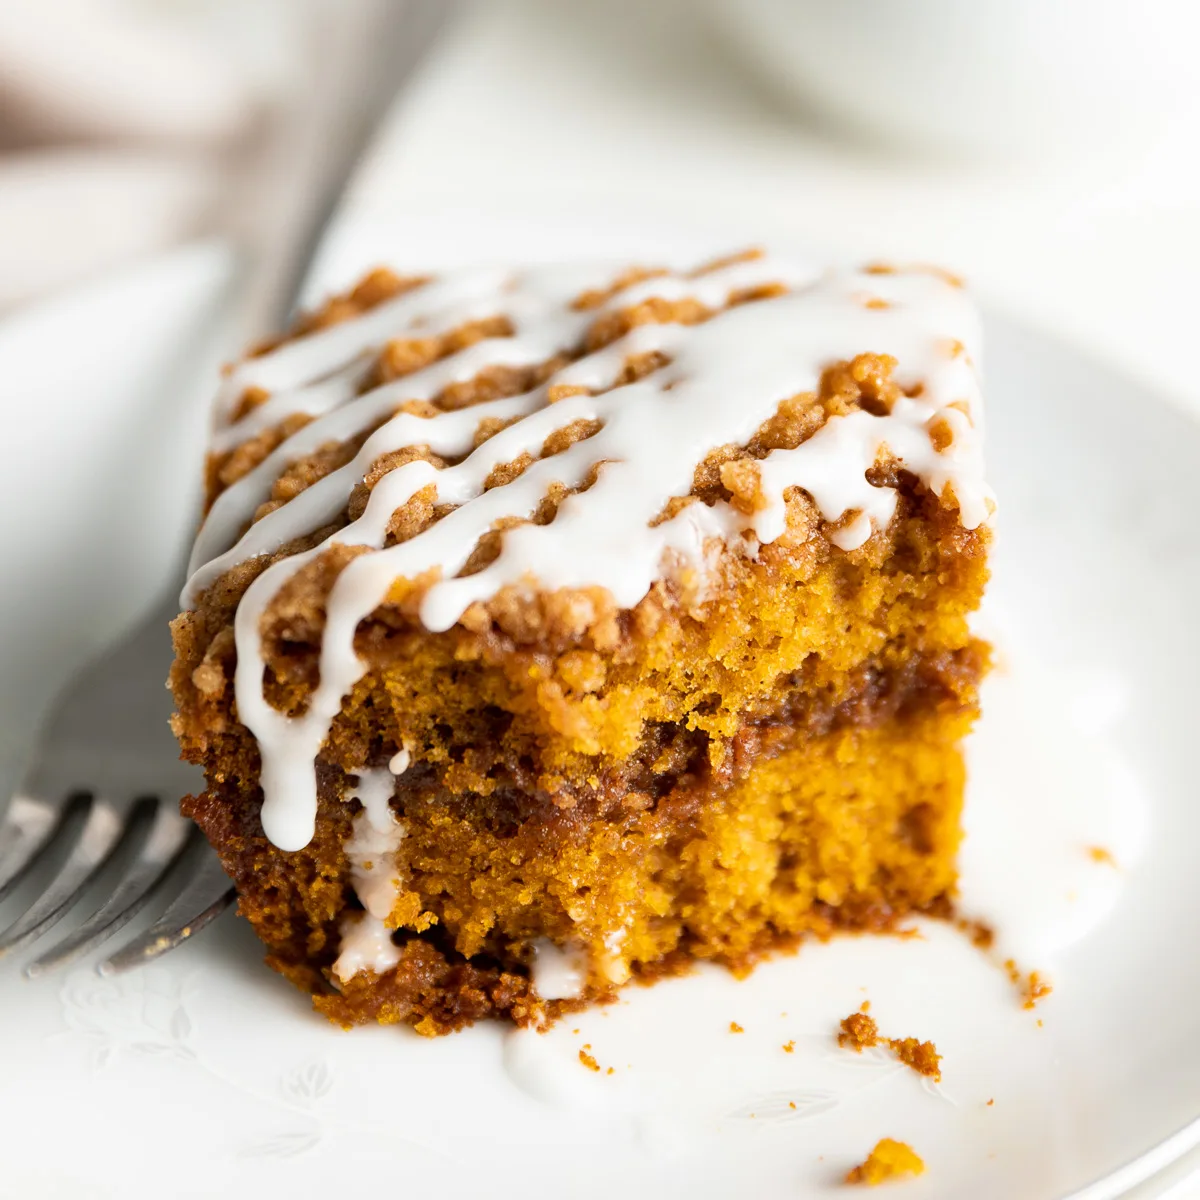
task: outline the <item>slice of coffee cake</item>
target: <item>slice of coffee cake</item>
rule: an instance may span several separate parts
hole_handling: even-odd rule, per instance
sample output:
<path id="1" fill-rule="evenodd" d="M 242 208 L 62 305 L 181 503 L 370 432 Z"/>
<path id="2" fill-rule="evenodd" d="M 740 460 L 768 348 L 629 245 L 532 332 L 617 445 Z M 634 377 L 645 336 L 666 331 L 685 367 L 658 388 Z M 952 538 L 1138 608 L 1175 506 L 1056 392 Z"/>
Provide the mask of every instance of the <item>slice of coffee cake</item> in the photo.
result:
<path id="1" fill-rule="evenodd" d="M 975 717 L 986 652 L 967 627 L 985 585 L 990 494 L 983 478 L 976 314 L 956 281 L 931 270 L 831 270 L 746 254 L 687 272 L 596 267 L 473 270 L 420 279 L 378 271 L 228 374 L 218 400 L 207 508 L 175 637 L 176 728 L 186 757 L 207 769 L 207 792 L 184 803 L 221 856 L 274 967 L 315 994 L 317 1006 L 338 1021 L 404 1021 L 433 1034 L 491 1014 L 529 1022 L 610 994 L 617 985 L 708 957 L 742 970 L 772 947 L 839 928 L 885 928 L 901 914 L 944 909 L 953 890 L 963 788 L 960 742 Z"/>

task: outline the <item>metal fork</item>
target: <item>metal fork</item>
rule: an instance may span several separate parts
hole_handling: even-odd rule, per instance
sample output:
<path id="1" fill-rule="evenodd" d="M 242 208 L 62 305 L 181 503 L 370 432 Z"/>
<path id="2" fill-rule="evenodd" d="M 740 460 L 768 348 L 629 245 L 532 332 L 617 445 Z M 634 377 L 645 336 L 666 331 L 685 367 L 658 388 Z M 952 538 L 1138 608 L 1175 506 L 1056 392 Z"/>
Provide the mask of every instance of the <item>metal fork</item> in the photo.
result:
<path id="1" fill-rule="evenodd" d="M 183 888 L 150 930 L 103 965 L 114 971 L 175 945 L 219 915 L 233 898 L 229 883 L 200 835 L 177 811 L 177 798 L 203 785 L 198 770 L 181 762 L 167 723 L 172 703 L 164 684 L 172 657 L 167 623 L 175 613 L 162 605 L 134 632 L 71 680 L 51 715 L 38 756 L 0 823 L 0 901 L 12 893 L 34 872 L 49 874 L 43 890 L 0 936 L 0 955 L 11 954 L 51 928 L 109 862 L 125 865 L 110 892 L 81 926 L 26 968 L 28 973 L 38 975 L 81 955 L 124 927 L 174 874 Z"/>
<path id="2" fill-rule="evenodd" d="M 30 976 L 45 973 L 92 950 L 121 929 L 152 900 L 170 899 L 151 928 L 99 964 L 101 973 L 114 973 L 149 961 L 183 942 L 218 916 L 235 898 L 227 878 L 197 829 L 176 811 L 179 797 L 202 786 L 198 771 L 181 763 L 167 723 L 172 705 L 164 684 L 172 657 L 167 624 L 178 610 L 172 595 L 162 602 L 134 632 L 69 682 L 42 731 L 34 765 L 0 818 L 0 905 L 23 897 L 27 906 L 0 934 L 0 958 L 30 944 L 67 914 L 86 894 L 101 893 L 84 923 L 25 968 Z M 315 10 L 323 73 L 309 88 L 270 157 L 250 164 L 246 173 L 248 203 L 233 206 L 239 214 L 258 213 L 239 233 L 250 243 L 252 271 L 244 292 L 241 330 L 245 341 L 281 327 L 291 313 L 322 236 L 378 123 L 456 7 L 454 0 L 359 0 L 356 6 L 328 0 Z M 26 897 L 42 880 L 40 893 Z"/>

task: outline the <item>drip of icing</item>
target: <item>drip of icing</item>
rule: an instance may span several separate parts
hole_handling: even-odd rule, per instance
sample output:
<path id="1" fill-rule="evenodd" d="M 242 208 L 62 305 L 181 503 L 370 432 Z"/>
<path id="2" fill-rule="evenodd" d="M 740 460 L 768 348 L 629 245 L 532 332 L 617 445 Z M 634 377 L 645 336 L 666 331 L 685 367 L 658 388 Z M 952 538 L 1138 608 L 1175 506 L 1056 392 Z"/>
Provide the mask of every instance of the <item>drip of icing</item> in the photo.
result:
<path id="1" fill-rule="evenodd" d="M 351 835 L 344 849 L 351 865 L 351 882 L 366 911 L 343 921 L 341 950 L 333 971 L 343 982 L 365 968 L 381 974 L 397 962 L 399 953 L 384 922 L 390 914 L 402 884 L 395 859 L 396 852 L 407 833 L 406 825 L 396 819 L 390 805 L 396 779 L 390 770 L 366 769 L 361 772 L 358 784 L 348 795 L 361 800 L 362 808 L 354 817 Z"/>
<path id="2" fill-rule="evenodd" d="M 341 939 L 339 956 L 333 967 L 334 974 L 344 983 L 363 971 L 369 971 L 381 976 L 399 963 L 400 951 L 392 939 L 392 931 L 385 926 L 383 921 L 368 912 L 348 915 L 342 922 L 340 928 Z"/>
<path id="3" fill-rule="evenodd" d="M 628 936 L 628 927 L 623 925 L 610 931 L 604 939 L 604 946 L 608 956 L 601 964 L 601 971 L 610 982 L 619 986 L 627 982 L 630 976 L 630 968 L 620 955 Z"/>
<path id="4" fill-rule="evenodd" d="M 351 863 L 351 878 L 357 894 L 367 911 L 382 920 L 388 917 L 395 902 L 400 885 L 394 856 L 408 830 L 403 822 L 397 821 L 390 806 L 395 777 L 389 771 L 364 770 L 358 786 L 351 794 L 361 800 L 363 807 L 354 819 L 351 837 L 344 848 Z"/>
<path id="5" fill-rule="evenodd" d="M 543 1000 L 555 1000 L 576 999 L 582 994 L 587 978 L 587 959 L 579 948 L 563 948 L 546 938 L 539 938 L 534 941 L 534 958 L 532 979 L 535 990 Z"/>
<path id="6" fill-rule="evenodd" d="M 351 490 L 380 455 L 418 444 L 461 462 L 441 470 L 414 460 L 378 480 L 361 515 L 310 551 L 283 559 L 259 575 L 241 599 L 234 621 L 239 660 L 234 684 L 240 718 L 256 736 L 262 754 L 263 824 L 267 836 L 284 850 L 299 849 L 311 839 L 316 806 L 314 762 L 345 696 L 366 670 L 352 648 L 355 629 L 385 598 L 394 581 L 438 568 L 442 577 L 423 596 L 419 618 L 433 632 L 451 628 L 471 604 L 532 580 L 545 589 L 604 586 L 622 607 L 633 607 L 680 560 L 703 575 L 715 542 L 755 551 L 784 533 L 787 489 L 804 488 L 829 522 L 850 518 L 828 535 L 843 550 L 855 549 L 892 518 L 896 492 L 865 477 L 884 447 L 939 497 L 951 492 L 965 528 L 985 522 L 992 497 L 983 477 L 979 384 L 969 352 L 979 343 L 975 312 L 960 290 L 934 274 L 815 273 L 760 258 L 698 276 L 644 279 L 582 314 L 565 300 L 584 289 L 584 273 L 546 270 L 524 274 L 469 272 L 427 285 L 359 318 L 287 345 L 237 369 L 227 387 L 313 388 L 393 335 L 449 328 L 475 317 L 510 313 L 515 336 L 483 342 L 428 369 L 344 403 L 302 429 L 216 502 L 198 540 L 185 604 L 228 568 L 316 529 L 342 512 Z M 834 418 L 794 450 L 776 450 L 758 462 L 763 508 L 748 517 L 726 504 L 688 503 L 671 521 L 650 525 L 669 499 L 690 492 L 695 467 L 715 446 L 747 443 L 785 397 L 816 390 L 824 366 L 866 352 L 890 354 L 899 362 L 900 382 L 922 384 L 916 397 L 902 396 L 885 416 L 862 411 Z M 535 391 L 428 418 L 393 412 L 407 398 L 425 398 L 490 362 L 533 363 L 574 345 L 597 317 L 649 298 L 693 297 L 715 309 L 735 290 L 777 280 L 791 287 L 784 295 L 731 308 L 697 325 L 644 324 L 600 351 L 572 363 Z M 318 685 L 303 716 L 287 717 L 264 699 L 259 621 L 279 589 L 306 564 L 336 543 L 368 547 L 341 572 L 328 598 Z M 284 466 L 329 439 L 349 436 L 383 419 L 352 462 L 317 482 L 237 536 Z M 554 483 L 577 488 L 600 466 L 589 490 L 567 496 L 550 525 L 525 524 L 505 531 L 498 557 L 473 576 L 456 577 L 480 538 L 505 517 L 528 518 Z M 428 485 L 452 512 L 410 540 L 383 549 L 393 512 Z M 550 458 L 536 458 L 548 435 L 579 419 L 600 422 L 599 432 Z M 627 357 L 651 351 L 665 355 L 666 365 L 637 383 L 614 387 Z M 536 460 L 510 484 L 484 490 L 491 470 L 526 453 Z M 475 430 L 485 416 L 512 422 L 473 451 Z M 558 384 L 590 389 L 550 404 L 547 389 Z M 940 452 L 929 434 L 940 423 Z"/>

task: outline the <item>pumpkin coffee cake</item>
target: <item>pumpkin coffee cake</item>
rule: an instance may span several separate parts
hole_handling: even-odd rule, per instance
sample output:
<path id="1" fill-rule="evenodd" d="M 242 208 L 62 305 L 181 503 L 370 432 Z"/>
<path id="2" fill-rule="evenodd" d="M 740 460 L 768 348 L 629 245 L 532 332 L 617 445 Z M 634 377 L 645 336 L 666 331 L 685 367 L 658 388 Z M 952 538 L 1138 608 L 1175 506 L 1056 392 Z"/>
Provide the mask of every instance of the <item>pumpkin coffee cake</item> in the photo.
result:
<path id="1" fill-rule="evenodd" d="M 466 270 L 426 278 L 378 270 L 227 372 L 218 400 L 208 471 L 208 505 L 175 635 L 175 727 L 186 758 L 206 768 L 207 791 L 183 803 L 219 853 L 273 965 L 337 1022 L 406 1022 L 432 1035 L 490 1015 L 536 1023 L 702 958 L 744 971 L 771 949 L 842 929 L 886 929 L 905 913 L 946 911 L 954 889 L 964 774 L 959 744 L 974 720 L 987 651 L 967 629 L 984 587 L 991 498 L 982 473 L 977 316 L 957 282 L 932 269 L 834 270 L 748 253 L 685 271 L 604 266 Z"/>

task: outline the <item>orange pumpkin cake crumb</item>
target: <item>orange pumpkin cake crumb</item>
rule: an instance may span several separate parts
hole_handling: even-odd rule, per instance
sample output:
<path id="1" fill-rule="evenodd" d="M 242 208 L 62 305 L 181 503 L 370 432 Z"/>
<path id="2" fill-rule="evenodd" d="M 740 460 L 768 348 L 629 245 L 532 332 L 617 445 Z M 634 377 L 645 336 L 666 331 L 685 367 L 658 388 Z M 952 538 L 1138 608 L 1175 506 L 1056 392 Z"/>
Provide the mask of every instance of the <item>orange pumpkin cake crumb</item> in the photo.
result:
<path id="1" fill-rule="evenodd" d="M 845 1177 L 845 1183 L 850 1185 L 861 1184 L 872 1186 L 906 1175 L 918 1176 L 925 1172 L 925 1164 L 908 1144 L 889 1138 L 883 1138 L 877 1143 L 863 1163 L 851 1169 Z"/>
<path id="2" fill-rule="evenodd" d="M 1052 993 L 1053 988 L 1038 971 L 1022 972 L 1013 959 L 1006 959 L 1003 966 L 1011 982 L 1018 987 L 1024 1008 L 1031 1011 L 1039 1002 Z"/>
<path id="3" fill-rule="evenodd" d="M 930 1077 L 936 1082 L 941 1080 L 940 1057 L 934 1043 L 913 1038 L 885 1038 L 880 1036 L 876 1021 L 860 1009 L 843 1019 L 837 1037 L 838 1045 L 861 1054 L 863 1049 L 881 1045 L 887 1046 L 901 1063 L 923 1076 Z"/>

